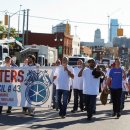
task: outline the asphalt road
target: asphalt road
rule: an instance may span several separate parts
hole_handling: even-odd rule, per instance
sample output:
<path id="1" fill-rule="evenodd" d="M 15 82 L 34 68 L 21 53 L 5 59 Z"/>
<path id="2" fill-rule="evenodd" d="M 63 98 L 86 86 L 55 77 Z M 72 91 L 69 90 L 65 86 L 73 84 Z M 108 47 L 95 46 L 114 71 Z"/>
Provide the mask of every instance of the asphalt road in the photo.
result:
<path id="1" fill-rule="evenodd" d="M 64 130 L 130 130 L 130 98 L 129 96 L 125 103 L 125 108 L 122 112 L 122 117 L 121 115 L 120 119 L 116 119 L 115 117 L 111 117 L 112 107 L 112 105 L 108 103 L 107 105 L 101 105 L 101 103 L 98 98 L 97 105 L 97 111 L 92 120 L 90 121 L 88 121 L 86 115 L 86 111 L 82 112 L 73 113 L 69 112 L 72 110 L 73 105 L 73 101 L 70 102 L 68 106 L 66 118 L 62 119 L 58 116 L 58 111 L 51 109 L 50 110 L 43 108 L 36 108 L 36 115 L 35 117 L 31 117 L 23 114 L 21 108 L 13 108 L 12 113 L 10 114 L 6 114 L 5 111 L 7 108 L 8 107 L 4 107 L 4 110 L 2 115 L 0 115 L 0 130 L 27 130 L 31 129 L 42 130 L 57 130 L 55 129 Z"/>

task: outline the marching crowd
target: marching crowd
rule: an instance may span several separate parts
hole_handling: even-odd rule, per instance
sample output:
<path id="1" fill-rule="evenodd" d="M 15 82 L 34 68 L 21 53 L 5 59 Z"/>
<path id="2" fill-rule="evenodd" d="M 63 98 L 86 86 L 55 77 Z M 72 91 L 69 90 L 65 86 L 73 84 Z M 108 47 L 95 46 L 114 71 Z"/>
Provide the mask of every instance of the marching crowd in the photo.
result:
<path id="1" fill-rule="evenodd" d="M 88 60 L 87 64 L 83 63 L 83 62 L 80 58 L 77 62 L 77 65 L 74 67 L 68 65 L 68 58 L 64 57 L 61 62 L 59 59 L 51 66 L 55 66 L 52 72 L 51 77 L 53 84 L 53 93 L 52 97 L 53 107 L 54 108 L 58 111 L 59 111 L 59 115 L 62 119 L 66 117 L 67 110 L 67 106 L 70 100 L 72 91 L 73 89 L 74 97 L 74 101 L 73 108 L 70 112 L 74 113 L 78 111 L 78 105 L 79 107 L 81 112 L 86 111 L 87 111 L 87 120 L 91 120 L 93 116 L 96 112 L 96 103 L 97 95 L 101 92 L 108 92 L 106 91 L 110 89 L 111 101 L 113 105 L 113 111 L 112 116 L 116 116 L 118 119 L 121 115 L 121 111 L 124 107 L 125 96 L 130 92 L 130 85 L 129 81 L 130 77 L 130 69 L 126 75 L 126 70 L 122 69 L 120 65 L 120 59 L 116 58 L 114 63 L 113 64 L 108 66 L 108 68 L 101 68 L 96 64 L 95 60 L 91 58 L 91 59 Z M 25 59 L 23 67 L 24 66 L 36 66 L 36 62 L 35 64 L 36 59 L 34 55 L 30 55 Z M 9 56 L 8 55 L 5 59 L 5 63 L 1 66 L 4 67 L 9 67 L 18 66 L 13 63 L 13 62 Z M 32 116 L 34 116 L 35 112 L 35 108 L 33 107 L 23 107 L 23 113 L 28 114 Z M 7 112 L 7 113 L 11 113 L 12 106 L 9 106 Z M 0 106 L 0 113 L 1 115 L 2 111 L 3 106 Z"/>
<path id="2" fill-rule="evenodd" d="M 36 66 L 36 62 L 35 64 L 36 60 L 36 57 L 33 55 L 28 55 L 28 56 L 24 61 L 23 67 L 31 67 Z M 4 62 L 0 67 L 8 67 L 13 68 L 14 67 L 18 67 L 13 61 L 13 60 L 10 56 L 6 56 L 8 57 L 5 57 L 5 61 Z M 30 116 L 34 116 L 35 112 L 34 110 L 36 109 L 33 107 L 23 107 L 23 113 L 30 115 Z M 12 107 L 10 106 L 8 106 L 8 108 L 6 112 L 7 113 L 11 113 L 11 111 Z M 2 112 L 3 106 L 0 106 L 0 115 Z"/>
<path id="3" fill-rule="evenodd" d="M 78 106 L 80 107 L 80 111 L 82 111 L 86 110 L 87 112 L 87 119 L 90 120 L 96 112 L 96 98 L 100 91 L 103 92 L 108 92 L 110 89 L 111 101 L 113 105 L 113 111 L 112 116 L 116 116 L 118 119 L 121 115 L 121 111 L 124 107 L 125 95 L 130 92 L 130 87 L 129 82 L 130 70 L 126 76 L 126 74 L 125 70 L 120 66 L 120 59 L 116 58 L 114 63 L 107 68 L 100 68 L 96 63 L 94 59 L 89 59 L 87 64 L 85 65 L 82 60 L 79 59 L 77 62 L 77 66 L 73 67 L 68 66 L 68 61 L 67 57 L 63 57 L 62 64 L 54 64 L 58 67 L 53 71 L 53 80 L 54 80 L 53 84 L 55 92 L 53 96 L 53 108 L 59 109 L 59 117 L 60 115 L 62 119 L 66 117 L 67 105 L 69 101 L 68 99 L 70 99 L 71 91 L 69 90 L 73 89 L 74 97 L 74 102 L 73 109 L 70 111 L 73 113 L 77 112 L 78 108 Z M 58 63 L 62 63 L 59 61 L 58 59 Z"/>

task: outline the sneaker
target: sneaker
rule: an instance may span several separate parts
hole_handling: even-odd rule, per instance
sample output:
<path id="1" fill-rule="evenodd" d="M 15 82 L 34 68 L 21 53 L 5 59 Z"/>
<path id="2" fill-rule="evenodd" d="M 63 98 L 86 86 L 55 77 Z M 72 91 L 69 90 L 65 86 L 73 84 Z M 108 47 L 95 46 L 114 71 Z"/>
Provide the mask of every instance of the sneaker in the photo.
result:
<path id="1" fill-rule="evenodd" d="M 85 110 L 81 109 L 79 110 L 82 112 Z"/>
<path id="2" fill-rule="evenodd" d="M 62 114 L 61 118 L 63 119 L 67 116 L 63 116 Z"/>
<path id="3" fill-rule="evenodd" d="M 7 110 L 6 113 L 10 114 L 12 112 L 9 110 Z"/>
<path id="4" fill-rule="evenodd" d="M 77 112 L 77 110 L 71 110 L 72 114 L 73 113 Z"/>
<path id="5" fill-rule="evenodd" d="M 35 116 L 35 112 L 30 112 L 29 115 L 31 116 Z"/>
<path id="6" fill-rule="evenodd" d="M 120 113 L 117 113 L 117 119 L 119 119 L 121 115 Z"/>
<path id="7" fill-rule="evenodd" d="M 108 103 L 111 104 L 113 102 L 111 101 Z"/>
<path id="8" fill-rule="evenodd" d="M 87 119 L 89 121 L 91 121 L 92 117 L 93 116 L 88 116 Z"/>
<path id="9" fill-rule="evenodd" d="M 112 114 L 112 117 L 116 116 L 116 113 L 114 111 Z"/>
<path id="10" fill-rule="evenodd" d="M 23 114 L 27 115 L 30 114 L 26 111 L 22 111 Z"/>

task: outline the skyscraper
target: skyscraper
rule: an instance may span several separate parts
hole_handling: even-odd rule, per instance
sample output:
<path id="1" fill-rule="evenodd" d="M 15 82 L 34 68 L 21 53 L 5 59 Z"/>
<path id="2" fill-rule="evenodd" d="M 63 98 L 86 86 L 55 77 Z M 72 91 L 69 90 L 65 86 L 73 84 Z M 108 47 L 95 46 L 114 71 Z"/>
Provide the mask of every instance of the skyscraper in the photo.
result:
<path id="1" fill-rule="evenodd" d="M 101 33 L 100 29 L 96 29 L 98 30 L 95 30 L 94 42 L 95 42 L 100 39 L 101 39 Z"/>
<path id="2" fill-rule="evenodd" d="M 71 29 L 71 27 L 69 23 L 67 22 L 66 24 L 62 23 L 61 23 L 57 25 L 52 27 L 52 32 L 53 34 L 59 32 L 63 32 L 70 35 Z"/>
<path id="3" fill-rule="evenodd" d="M 101 39 L 101 33 L 100 29 L 96 29 L 95 31 L 94 40 L 95 43 L 100 43 L 98 44 L 102 43 L 100 44 L 104 43 L 104 39 Z"/>
<path id="4" fill-rule="evenodd" d="M 119 26 L 118 21 L 118 19 L 111 19 L 110 24 L 110 42 L 112 43 L 113 42 L 113 38 L 117 37 L 117 30 Z"/>

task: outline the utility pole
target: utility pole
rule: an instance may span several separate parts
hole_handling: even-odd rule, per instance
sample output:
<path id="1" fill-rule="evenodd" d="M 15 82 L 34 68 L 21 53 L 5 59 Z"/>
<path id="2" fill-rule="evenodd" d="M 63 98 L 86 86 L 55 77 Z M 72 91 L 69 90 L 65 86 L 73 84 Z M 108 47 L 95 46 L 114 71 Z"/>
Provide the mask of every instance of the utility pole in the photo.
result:
<path id="1" fill-rule="evenodd" d="M 19 32 L 20 20 L 20 16 L 21 6 L 23 5 L 20 5 L 19 13 L 18 18 L 18 36 L 19 38 L 19 34 L 20 30 Z"/>
<path id="2" fill-rule="evenodd" d="M 23 32 L 22 37 L 22 42 L 24 47 L 24 39 L 25 35 L 24 37 L 25 33 L 24 31 L 25 21 L 25 13 L 26 13 L 24 9 L 23 12 L 23 30 L 22 34 Z"/>
<path id="3" fill-rule="evenodd" d="M 28 30 L 29 18 L 29 9 L 27 9 L 27 19 L 26 32 L 26 46 L 28 43 Z"/>
<path id="4" fill-rule="evenodd" d="M 10 37 L 10 17 L 12 16 L 8 15 L 8 28 L 7 39 L 11 38 Z"/>

